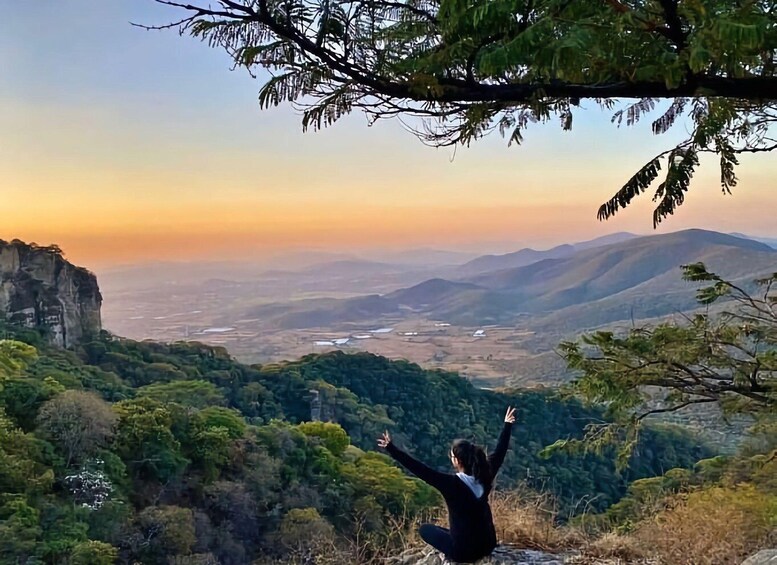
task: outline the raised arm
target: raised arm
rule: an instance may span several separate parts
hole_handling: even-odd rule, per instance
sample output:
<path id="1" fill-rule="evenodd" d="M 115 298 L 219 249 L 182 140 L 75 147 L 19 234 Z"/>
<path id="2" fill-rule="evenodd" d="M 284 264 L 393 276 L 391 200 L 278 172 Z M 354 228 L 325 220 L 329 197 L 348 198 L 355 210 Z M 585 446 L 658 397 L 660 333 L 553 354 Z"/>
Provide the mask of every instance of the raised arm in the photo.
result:
<path id="1" fill-rule="evenodd" d="M 389 455 L 417 477 L 438 490 L 443 491 L 450 484 L 451 480 L 455 476 L 434 470 L 423 463 L 417 460 L 396 446 L 392 441 L 388 432 L 384 432 L 383 437 L 378 440 L 378 445 L 386 450 Z"/>
<path id="2" fill-rule="evenodd" d="M 508 407 L 504 421 L 504 425 L 500 434 L 495 450 L 487 457 L 491 468 L 492 475 L 495 477 L 505 458 L 512 432 L 512 426 L 515 421 L 515 408 Z"/>

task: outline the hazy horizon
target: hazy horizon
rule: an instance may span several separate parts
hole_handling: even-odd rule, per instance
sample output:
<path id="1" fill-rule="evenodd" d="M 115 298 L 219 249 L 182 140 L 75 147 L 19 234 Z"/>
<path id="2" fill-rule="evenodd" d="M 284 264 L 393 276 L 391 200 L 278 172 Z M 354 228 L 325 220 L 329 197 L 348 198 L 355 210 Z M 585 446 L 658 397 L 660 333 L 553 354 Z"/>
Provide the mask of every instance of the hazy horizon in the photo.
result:
<path id="1" fill-rule="evenodd" d="M 458 244 L 431 244 L 401 245 L 345 246 L 339 247 L 306 245 L 278 248 L 239 248 L 225 254 L 217 251 L 210 255 L 199 256 L 195 255 L 171 256 L 157 255 L 143 256 L 143 246 L 136 246 L 137 255 L 130 261 L 125 255 L 90 256 L 90 248 L 81 249 L 76 246 L 75 250 L 63 244 L 61 240 L 28 240 L 9 234 L 4 237 L 0 233 L 0 240 L 10 241 L 16 239 L 39 245 L 57 244 L 71 263 L 97 271 L 109 272 L 168 265 L 194 265 L 241 264 L 261 266 L 274 270 L 273 261 L 279 261 L 277 268 L 281 270 L 299 268 L 340 260 L 358 260 L 388 263 L 401 261 L 402 255 L 415 254 L 444 254 L 461 256 L 448 261 L 440 259 L 437 264 L 458 264 L 479 256 L 506 254 L 529 248 L 538 251 L 545 251 L 560 245 L 580 243 L 620 233 L 630 233 L 639 237 L 677 232 L 689 229 L 709 229 L 693 226 L 676 230 L 657 230 L 648 232 L 606 231 L 587 237 L 567 239 L 562 238 L 491 241 L 477 241 Z M 777 239 L 777 230 L 756 233 L 752 231 L 729 230 L 720 233 L 738 234 L 754 238 Z"/>
<path id="2" fill-rule="evenodd" d="M 451 266 L 464 263 L 481 256 L 507 254 L 526 249 L 545 251 L 561 245 L 577 244 L 618 234 L 627 233 L 640 237 L 684 231 L 688 229 L 707 229 L 694 227 L 681 230 L 667 230 L 646 233 L 624 232 L 607 232 L 588 238 L 546 241 L 496 241 L 472 242 L 460 245 L 423 245 L 352 247 L 301 246 L 250 252 L 239 256 L 221 255 L 198 257 L 139 257 L 133 261 L 116 260 L 84 262 L 73 257 L 69 248 L 61 247 L 65 258 L 76 265 L 104 273 L 118 273 L 122 271 L 171 266 L 177 267 L 202 265 L 247 266 L 259 267 L 263 270 L 293 270 L 340 261 L 373 261 L 377 263 L 418 264 L 419 258 L 436 256 L 430 264 Z M 777 230 L 761 234 L 731 231 L 721 233 L 766 240 L 773 246 L 772 241 L 777 241 Z M 61 244 L 55 241 L 24 241 L 38 245 Z M 11 241 L 14 237 L 0 237 L 0 240 Z"/>

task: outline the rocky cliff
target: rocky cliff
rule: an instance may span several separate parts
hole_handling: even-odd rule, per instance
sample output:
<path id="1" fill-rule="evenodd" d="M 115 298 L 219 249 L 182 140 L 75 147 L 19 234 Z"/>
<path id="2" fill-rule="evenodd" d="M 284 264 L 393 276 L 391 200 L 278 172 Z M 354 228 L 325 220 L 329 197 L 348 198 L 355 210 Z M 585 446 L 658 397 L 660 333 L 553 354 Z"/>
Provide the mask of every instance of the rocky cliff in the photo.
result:
<path id="1" fill-rule="evenodd" d="M 14 240 L 10 243 L 0 240 L 0 319 L 4 318 L 10 324 L 43 330 L 49 342 L 60 347 L 72 347 L 85 335 L 97 333 L 101 328 L 100 308 L 102 300 L 95 275 L 83 268 L 74 266 L 64 259 L 60 250 L 55 246 L 43 247 Z"/>

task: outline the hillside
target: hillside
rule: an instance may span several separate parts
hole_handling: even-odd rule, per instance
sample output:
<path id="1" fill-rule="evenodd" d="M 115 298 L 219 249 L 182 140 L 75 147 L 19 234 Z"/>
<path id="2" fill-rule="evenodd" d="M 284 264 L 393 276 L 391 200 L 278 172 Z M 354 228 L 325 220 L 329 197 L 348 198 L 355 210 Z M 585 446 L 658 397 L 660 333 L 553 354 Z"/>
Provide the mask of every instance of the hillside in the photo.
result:
<path id="1" fill-rule="evenodd" d="M 551 259 L 571 256 L 575 251 L 575 246 L 568 244 L 565 244 L 546 250 L 539 251 L 531 248 L 525 248 L 515 252 L 498 255 L 485 255 L 468 262 L 456 269 L 456 274 L 463 277 L 481 273 L 519 267 L 531 264 L 546 259 Z"/>
<path id="2" fill-rule="evenodd" d="M 362 321 L 376 315 L 398 317 L 403 310 L 461 325 L 510 324 L 520 315 L 542 316 L 545 328 L 555 319 L 563 320 L 565 329 L 578 329 L 630 318 L 654 317 L 694 307 L 694 290 L 680 279 L 679 266 L 701 261 L 723 276 L 735 281 L 749 281 L 777 267 L 777 250 L 757 241 L 703 230 L 687 230 L 670 234 L 631 238 L 607 245 L 586 247 L 562 258 L 545 258 L 523 266 L 489 272 L 457 280 L 432 279 L 417 285 L 370 299 L 370 308 L 364 309 L 364 297 L 333 301 L 322 299 L 262 307 L 248 312 L 250 317 L 261 317 L 271 324 L 302 328 L 330 324 Z M 524 249 L 522 257 L 538 257 Z"/>
<path id="3" fill-rule="evenodd" d="M 744 234 L 735 232 L 730 234 L 730 235 L 743 238 L 755 240 L 770 246 L 777 249 L 777 238 L 773 237 L 769 237 L 751 236 Z"/>
<path id="4" fill-rule="evenodd" d="M 587 422 L 600 419 L 602 414 L 547 394 L 520 392 L 501 393 L 478 390 L 461 377 L 367 354 L 319 354 L 279 365 L 247 366 L 236 362 L 222 349 L 191 343 L 134 342 L 104 333 L 73 352 L 49 348 L 35 331 L 4 330 L 38 347 L 36 359 L 26 352 L 28 367 L 4 373 L 0 397 L 0 477 L 6 497 L 0 503 L 0 555 L 5 562 L 59 562 L 71 555 L 89 555 L 88 563 L 139 562 L 151 564 L 172 562 L 236 564 L 294 556 L 300 538 L 345 546 L 366 518 L 377 546 L 364 546 L 360 551 L 390 550 L 392 524 L 429 510 L 440 502 L 432 491 L 372 451 L 376 436 L 387 427 L 404 447 L 438 468 L 447 468 L 448 442 L 459 435 L 493 446 L 505 405 L 517 405 L 520 428 L 499 479 L 502 488 L 524 481 L 554 493 L 571 513 L 580 497 L 591 498 L 593 507 L 602 510 L 618 500 L 634 479 L 658 474 L 665 468 L 689 466 L 707 452 L 688 436 L 676 431 L 646 431 L 627 472 L 618 475 L 609 456 L 556 454 L 545 460 L 537 452 L 560 437 L 580 437 Z M 310 422 L 312 401 L 317 395 L 322 418 L 333 423 Z M 22 348 L 0 348 L 0 354 L 16 356 Z M 73 424 L 81 436 L 62 435 Z M 8 519 L 20 512 L 27 516 L 23 523 Z M 94 554 L 114 556 L 103 562 Z"/>
<path id="5" fill-rule="evenodd" d="M 388 316 L 395 316 L 402 315 L 399 306 L 396 302 L 377 295 L 370 295 L 346 299 L 309 299 L 280 304 L 273 304 L 258 306 L 245 311 L 245 316 L 249 318 L 258 318 L 271 327 L 282 329 L 331 326 L 350 321 L 359 320 L 369 321 L 379 319 Z"/>
<path id="6" fill-rule="evenodd" d="M 446 302 L 461 294 L 484 289 L 476 284 L 450 281 L 444 279 L 436 278 L 421 283 L 410 288 L 400 290 L 386 295 L 384 299 L 400 306 L 409 306 L 418 310 L 438 308 L 444 306 Z"/>
<path id="7" fill-rule="evenodd" d="M 390 429 L 396 442 L 437 469 L 447 470 L 450 440 L 464 436 L 491 448 L 500 428 L 505 406 L 517 407 L 518 427 L 498 480 L 500 490 L 520 488 L 524 499 L 541 491 L 553 497 L 560 522 L 625 525 L 644 517 L 645 484 L 660 497 L 677 492 L 676 477 L 718 489 L 720 457 L 689 468 L 712 452 L 687 430 L 670 426 L 644 427 L 625 470 L 616 471 L 613 451 L 542 454 L 543 448 L 561 439 L 581 438 L 588 425 L 607 421 L 602 411 L 548 391 L 479 389 L 459 375 L 365 353 L 309 355 L 292 362 L 248 365 L 235 361 L 225 349 L 192 342 L 164 343 L 124 339 L 106 332 L 85 336 L 69 350 L 48 345 L 46 326 L 27 328 L 1 323 L 0 355 L 0 562 L 53 564 L 176 563 L 240 565 L 251 562 L 294 564 L 318 552 L 332 563 L 363 562 L 401 550 L 412 521 L 438 511 L 441 500 L 431 488 L 408 476 L 373 447 L 381 430 Z M 361 305 L 365 317 L 401 302 L 422 301 L 429 307 L 492 291 L 472 283 L 434 279 L 390 296 L 366 296 Z M 734 474 L 767 485 L 758 455 Z M 762 546 L 759 513 L 739 530 L 756 533 L 743 547 Z M 724 505 L 725 512 L 739 512 L 744 499 L 736 498 Z M 498 509 L 497 520 L 516 515 L 513 505 Z M 534 508 L 544 514 L 546 536 L 554 527 L 544 508 Z M 725 242 L 707 256 L 730 252 Z M 755 510 L 768 509 L 773 500 L 765 498 Z M 742 248 L 741 254 L 761 252 Z"/>
<path id="8" fill-rule="evenodd" d="M 228 273 L 203 285 L 179 280 L 167 285 L 152 285 L 140 292 L 123 293 L 108 285 L 105 295 L 111 331 L 120 328 L 132 337 L 166 341 L 189 339 L 225 346 L 238 358 L 248 363 L 282 361 L 329 350 L 367 351 L 394 359 L 408 359 L 425 367 L 455 370 L 484 386 L 551 386 L 568 380 L 569 374 L 554 349 L 563 339 L 573 339 L 583 330 L 617 324 L 652 323 L 664 317 L 694 311 L 696 285 L 682 280 L 679 264 L 701 260 L 709 267 L 745 285 L 777 266 L 775 252 L 748 239 L 698 230 L 631 239 L 603 245 L 608 238 L 593 241 L 594 248 L 579 250 L 568 258 L 540 261 L 531 265 L 457 279 L 429 270 L 359 274 L 360 262 L 352 262 L 351 277 L 323 276 L 318 270 L 264 276 L 254 280 L 230 281 Z M 392 328 L 391 332 L 375 334 L 377 328 Z M 365 265 L 367 270 L 377 267 L 374 261 Z"/>
<path id="9" fill-rule="evenodd" d="M 552 298 L 572 288 L 582 300 L 593 299 L 614 294 L 671 271 L 686 263 L 703 261 L 726 260 L 725 269 L 746 268 L 749 272 L 760 267 L 752 265 L 750 259 L 761 253 L 777 257 L 772 248 L 759 242 L 703 230 L 687 230 L 669 234 L 644 237 L 579 252 L 572 257 L 555 260 L 543 260 L 540 264 L 481 275 L 470 280 L 488 288 L 510 290 L 522 287 L 532 293 L 548 295 Z M 736 258 L 739 253 L 748 253 L 746 257 Z M 567 301 L 560 297 L 559 302 Z"/>
<path id="10" fill-rule="evenodd" d="M 520 312 L 539 313 L 606 299 L 613 305 L 630 307 L 638 296 L 661 299 L 652 312 L 637 317 L 649 317 L 693 307 L 693 291 L 678 276 L 680 265 L 702 261 L 721 275 L 736 281 L 755 278 L 773 269 L 777 262 L 777 252 L 765 244 L 717 233 L 700 230 L 687 231 L 641 238 L 578 253 L 566 259 L 547 260 L 525 267 L 488 274 L 469 279 L 474 283 L 500 293 L 508 309 L 505 316 Z M 472 318 L 487 315 L 489 296 L 477 303 L 470 304 Z M 602 317 L 601 323 L 623 319 L 623 312 L 611 311 L 611 317 Z M 456 310 L 457 317 L 467 314 Z"/>
<path id="11" fill-rule="evenodd" d="M 553 259 L 569 257 L 579 251 L 600 247 L 630 240 L 639 236 L 626 232 L 618 232 L 590 240 L 571 244 L 560 245 L 547 250 L 540 251 L 529 248 L 510 253 L 498 255 L 485 255 L 472 260 L 457 268 L 455 272 L 456 276 L 465 277 L 494 271 L 521 267 L 547 259 Z"/>

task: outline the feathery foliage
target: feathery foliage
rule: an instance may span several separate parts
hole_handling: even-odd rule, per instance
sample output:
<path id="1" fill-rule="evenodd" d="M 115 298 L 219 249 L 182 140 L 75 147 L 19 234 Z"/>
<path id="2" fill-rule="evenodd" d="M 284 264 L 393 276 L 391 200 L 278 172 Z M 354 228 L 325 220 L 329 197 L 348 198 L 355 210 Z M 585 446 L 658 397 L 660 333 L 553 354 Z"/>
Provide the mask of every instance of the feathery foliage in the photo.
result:
<path id="1" fill-rule="evenodd" d="M 652 414 L 675 412 L 698 404 L 715 404 L 728 413 L 745 413 L 769 423 L 777 416 L 777 297 L 773 289 L 777 282 L 777 272 L 755 282 L 757 294 L 709 272 L 702 263 L 683 266 L 684 280 L 706 284 L 697 291 L 697 300 L 703 307 L 722 301 L 723 311 L 718 313 L 707 311 L 689 318 L 685 324 L 664 323 L 654 327 L 637 327 L 622 336 L 602 330 L 585 336 L 578 342 L 562 342 L 560 349 L 570 367 L 580 373 L 573 385 L 573 391 L 589 401 L 605 404 L 614 422 L 589 426 L 586 439 L 599 447 L 615 440 L 624 440 L 625 454 L 637 436 L 641 422 Z"/>
<path id="2" fill-rule="evenodd" d="M 184 19 L 157 28 L 176 28 L 226 50 L 238 65 L 263 80 L 259 98 L 261 108 L 292 102 L 302 110 L 303 129 L 327 127 L 355 109 L 363 111 L 370 120 L 411 116 L 410 125 L 424 141 L 434 145 L 468 144 L 496 129 L 512 143 L 520 143 L 527 125 L 557 118 L 565 131 L 572 128 L 573 116 L 586 99 L 608 111 L 629 98 L 634 102 L 613 114 L 613 122 L 630 126 L 658 112 L 652 123 L 653 134 L 665 134 L 678 121 L 689 125 L 690 137 L 656 156 L 599 210 L 599 219 L 609 218 L 652 184 L 659 161 L 667 161 L 667 176 L 656 192 L 655 224 L 682 205 L 699 153 L 712 152 L 720 157 L 722 189 L 727 192 L 736 184 L 736 155 L 746 152 L 772 151 L 777 145 L 768 128 L 777 120 L 777 8 L 772 1 L 685 0 L 229 0 L 183 3 L 173 0 L 154 0 L 177 9 Z"/>

